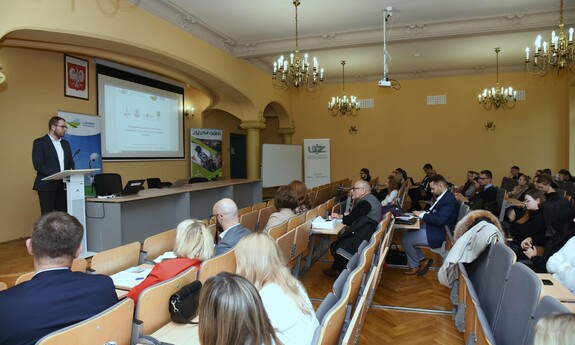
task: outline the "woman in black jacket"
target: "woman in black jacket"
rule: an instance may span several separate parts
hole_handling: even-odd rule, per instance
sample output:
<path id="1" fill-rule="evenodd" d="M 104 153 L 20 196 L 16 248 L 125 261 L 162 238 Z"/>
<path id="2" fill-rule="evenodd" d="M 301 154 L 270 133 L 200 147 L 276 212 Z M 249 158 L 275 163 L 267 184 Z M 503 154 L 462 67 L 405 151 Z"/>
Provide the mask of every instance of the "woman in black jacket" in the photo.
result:
<path id="1" fill-rule="evenodd" d="M 548 239 L 544 247 L 542 256 L 537 255 L 537 251 L 534 243 L 538 243 L 541 239 L 533 237 L 529 237 L 522 241 L 521 246 L 525 255 L 529 258 L 532 265 L 531 267 L 535 272 L 546 273 L 546 264 L 549 258 L 562 247 L 571 237 L 575 236 L 575 224 L 573 221 L 575 217 L 575 206 L 564 198 L 559 197 L 548 199 L 544 208 L 544 214 L 545 222 L 547 226 L 545 235 Z"/>

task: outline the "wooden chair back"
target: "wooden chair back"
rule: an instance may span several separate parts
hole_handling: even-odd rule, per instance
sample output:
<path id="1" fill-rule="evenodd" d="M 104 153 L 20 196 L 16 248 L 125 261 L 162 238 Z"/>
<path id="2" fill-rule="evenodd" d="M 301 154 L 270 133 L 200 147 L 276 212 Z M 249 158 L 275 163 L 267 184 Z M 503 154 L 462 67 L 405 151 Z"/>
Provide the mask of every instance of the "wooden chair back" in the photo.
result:
<path id="1" fill-rule="evenodd" d="M 262 201 L 262 202 L 257 203 L 252 206 L 252 211 L 254 211 L 262 209 L 266 207 L 267 207 L 267 203 Z"/>
<path id="2" fill-rule="evenodd" d="M 192 267 L 173 278 L 151 286 L 143 290 L 138 299 L 134 317 L 142 322 L 142 335 L 149 335 L 170 322 L 170 315 L 168 307 L 170 296 L 186 285 L 196 280 L 198 271 L 195 267 Z"/>
<path id="3" fill-rule="evenodd" d="M 325 218 L 326 218 L 327 207 L 326 203 L 323 203 L 318 206 L 318 210 L 317 215 L 322 217 Z"/>
<path id="4" fill-rule="evenodd" d="M 305 221 L 313 220 L 313 219 L 317 217 L 317 213 L 318 209 L 317 207 L 307 211 L 305 214 Z"/>
<path id="5" fill-rule="evenodd" d="M 221 272 L 225 272 L 236 273 L 236 262 L 235 251 L 236 250 L 232 249 L 227 252 L 221 255 L 216 256 L 209 259 L 203 262 L 200 267 L 198 274 L 198 278 L 203 284 L 210 277 L 216 275 Z"/>
<path id="6" fill-rule="evenodd" d="M 296 231 L 294 243 L 294 251 L 293 255 L 294 259 L 303 254 L 307 248 L 309 240 L 311 229 L 311 220 L 296 227 L 295 232 Z"/>
<path id="7" fill-rule="evenodd" d="M 0 282 L 0 291 L 6 290 L 7 288 L 7 284 L 3 282 Z"/>
<path id="8" fill-rule="evenodd" d="M 252 207 L 250 206 L 245 207 L 240 209 L 238 209 L 238 217 L 240 217 L 244 214 L 248 213 L 252 211 Z"/>
<path id="9" fill-rule="evenodd" d="M 331 210 L 335 204 L 336 202 L 335 198 L 331 198 L 326 201 L 326 210 Z"/>
<path id="10" fill-rule="evenodd" d="M 287 231 L 293 230 L 294 229 L 305 222 L 306 214 L 301 214 L 291 217 L 287 222 Z"/>
<path id="11" fill-rule="evenodd" d="M 277 238 L 276 241 L 279 247 L 282 254 L 283 262 L 287 265 L 293 258 L 293 252 L 294 244 L 296 233 L 295 229 L 290 231 L 289 231 Z"/>
<path id="12" fill-rule="evenodd" d="M 87 262 L 85 258 L 76 258 L 78 259 L 74 259 L 71 268 L 71 270 L 77 272 L 86 272 L 87 266 Z"/>
<path id="13" fill-rule="evenodd" d="M 272 206 L 274 206 L 274 199 L 271 199 L 267 201 L 267 207 Z"/>
<path id="14" fill-rule="evenodd" d="M 345 320 L 350 291 L 349 289 L 345 289 L 341 297 L 338 301 L 325 315 L 320 325 L 320 331 L 317 345 L 338 345 Z"/>
<path id="15" fill-rule="evenodd" d="M 258 218 L 257 223 L 257 229 L 255 230 L 263 229 L 266 225 L 269 219 L 270 215 L 274 212 L 276 211 L 275 206 L 271 205 L 259 210 Z"/>
<path id="16" fill-rule="evenodd" d="M 91 269 L 97 274 L 111 275 L 131 267 L 138 265 L 139 260 L 140 246 L 140 242 L 132 242 L 132 243 L 97 253 L 92 257 L 91 264 Z"/>
<path id="17" fill-rule="evenodd" d="M 359 334 L 364 321 L 365 321 L 367 312 L 369 308 L 369 302 L 370 298 L 368 294 L 364 293 L 359 300 L 356 308 L 354 313 L 352 314 L 350 322 L 346 331 L 343 335 L 342 345 L 349 345 L 356 344 Z M 375 279 L 375 274 L 371 274 L 367 282 L 366 286 L 371 287 Z"/>
<path id="18" fill-rule="evenodd" d="M 78 259 L 74 259 L 71 267 L 71 271 L 84 272 L 85 274 L 87 265 L 86 259 L 82 258 L 76 258 Z M 35 271 L 34 271 L 23 274 L 16 279 L 15 285 L 17 285 L 27 281 L 31 280 L 35 273 Z"/>
<path id="19" fill-rule="evenodd" d="M 104 344 L 113 341 L 119 345 L 129 345 L 130 343 L 134 309 L 134 303 L 132 299 L 127 298 L 100 313 L 88 319 L 47 335 L 40 339 L 36 344 L 43 345 L 78 344 Z"/>
<path id="20" fill-rule="evenodd" d="M 308 199 L 309 197 L 311 207 L 313 207 L 317 206 L 318 203 L 316 201 L 318 193 L 317 189 L 313 190 L 308 191 Z"/>
<path id="21" fill-rule="evenodd" d="M 276 239 L 278 238 L 287 232 L 288 224 L 288 222 L 286 221 L 282 223 L 269 229 L 268 232 L 268 233 L 272 238 Z"/>
<path id="22" fill-rule="evenodd" d="M 176 229 L 172 229 L 167 231 L 151 236 L 145 239 L 143 245 L 142 250 L 147 253 L 145 258 L 148 260 L 153 260 L 166 252 L 174 250 L 174 246 L 176 237 Z"/>
<path id="23" fill-rule="evenodd" d="M 17 278 L 16 282 L 15 280 L 15 285 L 18 285 L 24 282 L 31 280 L 35 273 L 35 271 L 31 271 L 33 272 L 30 272 L 23 274 Z"/>
<path id="24" fill-rule="evenodd" d="M 256 230 L 256 227 L 258 219 L 259 214 L 259 210 L 254 210 L 256 211 L 251 211 L 240 216 L 240 224 L 244 227 L 252 232 Z"/>

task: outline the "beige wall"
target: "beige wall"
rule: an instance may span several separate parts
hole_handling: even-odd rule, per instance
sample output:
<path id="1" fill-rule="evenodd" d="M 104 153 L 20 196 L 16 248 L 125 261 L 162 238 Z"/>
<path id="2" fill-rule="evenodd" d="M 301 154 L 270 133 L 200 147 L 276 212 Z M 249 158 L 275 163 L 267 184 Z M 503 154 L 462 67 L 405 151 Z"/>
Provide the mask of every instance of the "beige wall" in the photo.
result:
<path id="1" fill-rule="evenodd" d="M 421 168 L 426 161 L 432 163 L 438 172 L 455 182 L 462 183 L 467 170 L 491 169 L 494 174 L 494 179 L 498 184 L 511 165 L 517 165 L 530 175 L 538 168 L 550 167 L 555 171 L 568 165 L 568 111 L 567 78 L 550 76 L 542 78 L 523 73 L 501 73 L 500 78 L 502 85 L 512 85 L 516 90 L 526 90 L 526 101 L 519 101 L 515 109 L 486 111 L 477 102 L 477 94 L 486 87 L 494 84 L 494 75 L 469 76 L 401 81 L 401 90 L 378 88 L 375 82 L 347 84 L 347 91 L 361 99 L 374 99 L 375 109 L 362 109 L 357 117 L 331 118 L 326 108 L 327 100 L 341 92 L 341 85 L 324 85 L 320 93 L 311 97 L 305 94 L 297 95 L 294 99 L 294 115 L 296 130 L 293 144 L 302 144 L 304 138 L 331 138 L 332 158 L 332 179 L 339 179 L 350 176 L 356 178 L 361 167 L 368 167 L 374 176 L 384 176 L 397 167 L 402 167 L 418 181 L 423 175 Z M 447 105 L 426 106 L 426 98 L 430 95 L 447 95 Z M 484 125 L 486 121 L 495 121 L 496 131 L 486 131 Z M 347 129 L 351 124 L 359 128 L 358 134 L 350 135 Z"/>

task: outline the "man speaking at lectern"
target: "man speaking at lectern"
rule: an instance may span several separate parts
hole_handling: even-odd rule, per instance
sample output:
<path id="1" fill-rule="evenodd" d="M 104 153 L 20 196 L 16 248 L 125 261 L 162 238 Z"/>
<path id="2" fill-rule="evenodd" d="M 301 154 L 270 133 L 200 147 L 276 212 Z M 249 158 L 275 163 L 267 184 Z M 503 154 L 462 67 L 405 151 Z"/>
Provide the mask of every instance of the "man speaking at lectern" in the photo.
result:
<path id="1" fill-rule="evenodd" d="M 49 132 L 44 136 L 34 140 L 33 144 L 32 155 L 33 166 L 37 173 L 33 187 L 38 193 L 40 203 L 41 213 L 44 214 L 54 211 L 67 211 L 67 206 L 66 193 L 64 189 L 64 184 L 62 180 L 58 180 L 42 181 L 43 178 L 65 170 L 75 169 L 71 149 L 69 142 L 63 139 L 68 127 L 64 118 L 55 116 L 49 120 Z"/>

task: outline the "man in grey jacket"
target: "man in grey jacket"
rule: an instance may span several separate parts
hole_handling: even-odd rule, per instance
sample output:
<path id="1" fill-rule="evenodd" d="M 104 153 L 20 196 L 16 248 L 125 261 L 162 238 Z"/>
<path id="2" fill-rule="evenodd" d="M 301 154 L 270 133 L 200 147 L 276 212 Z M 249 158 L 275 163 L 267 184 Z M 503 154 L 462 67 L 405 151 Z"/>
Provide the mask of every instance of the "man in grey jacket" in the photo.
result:
<path id="1" fill-rule="evenodd" d="M 232 200 L 228 198 L 225 198 L 218 201 L 213 207 L 213 213 L 212 217 L 215 217 L 217 233 L 219 233 L 215 247 L 214 256 L 220 255 L 232 249 L 238 243 L 241 238 L 250 234 L 249 230 L 245 228 L 239 223 L 238 210 L 236 203 Z"/>

